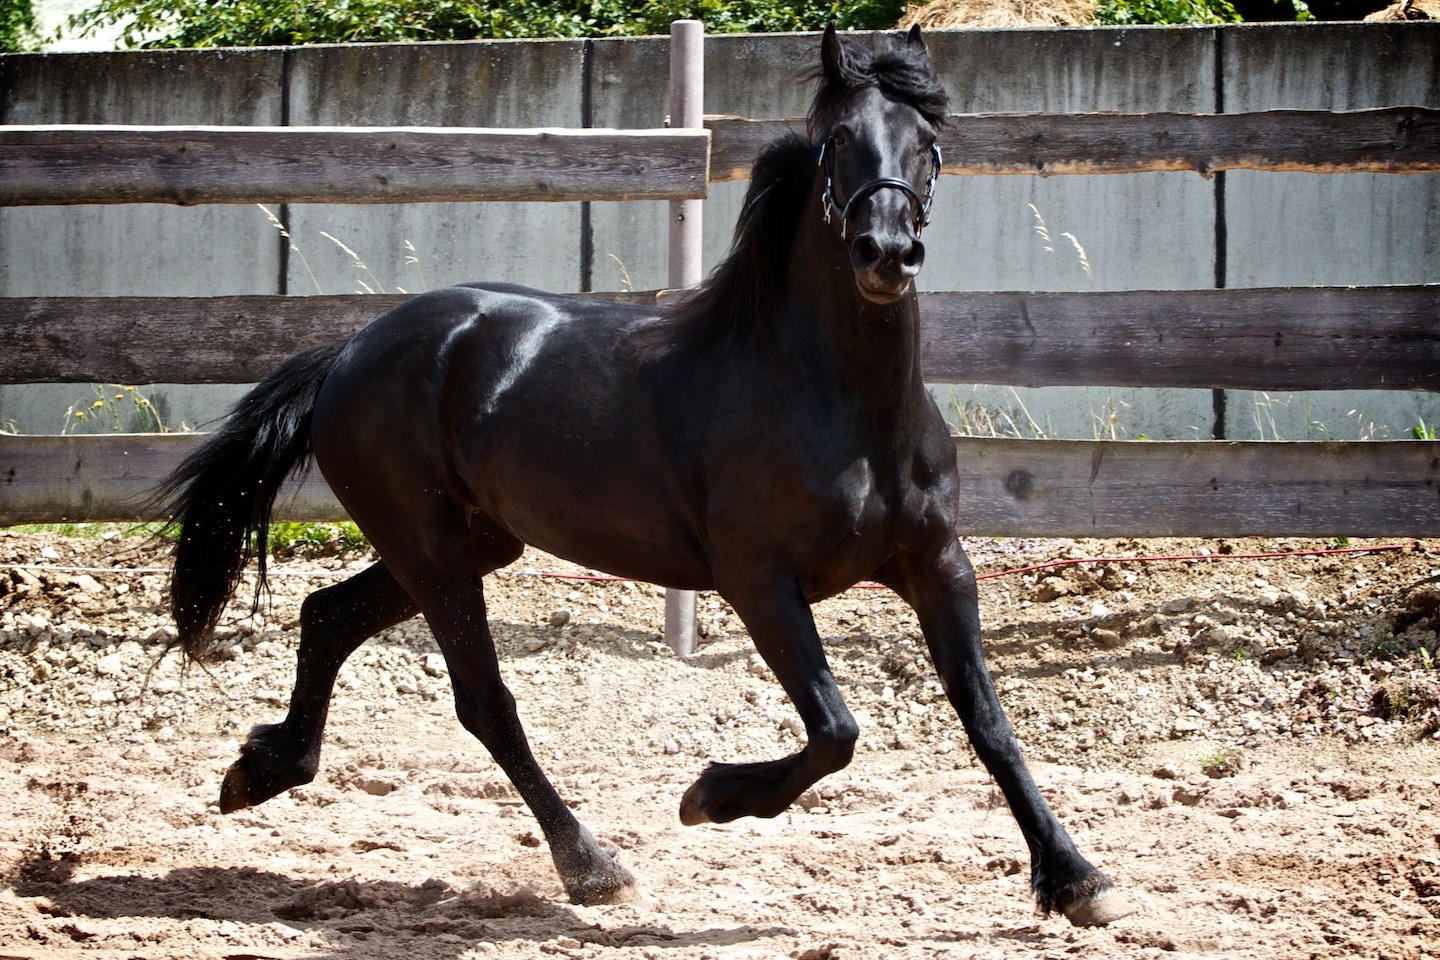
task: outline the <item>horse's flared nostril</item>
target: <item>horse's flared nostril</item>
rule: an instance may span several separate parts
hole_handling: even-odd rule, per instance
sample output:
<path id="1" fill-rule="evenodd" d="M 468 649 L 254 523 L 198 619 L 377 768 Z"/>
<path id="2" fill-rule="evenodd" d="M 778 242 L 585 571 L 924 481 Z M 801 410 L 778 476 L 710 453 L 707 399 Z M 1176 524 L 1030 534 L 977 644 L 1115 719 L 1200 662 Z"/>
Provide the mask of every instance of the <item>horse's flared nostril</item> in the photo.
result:
<path id="1" fill-rule="evenodd" d="M 912 276 L 917 275 L 924 263 L 925 249 L 922 242 L 915 240 L 909 244 L 900 259 L 903 268 Z"/>
<path id="2" fill-rule="evenodd" d="M 864 235 L 856 238 L 851 248 L 851 258 L 852 266 L 858 271 L 871 271 L 880 266 L 883 259 L 883 252 L 872 236 Z"/>

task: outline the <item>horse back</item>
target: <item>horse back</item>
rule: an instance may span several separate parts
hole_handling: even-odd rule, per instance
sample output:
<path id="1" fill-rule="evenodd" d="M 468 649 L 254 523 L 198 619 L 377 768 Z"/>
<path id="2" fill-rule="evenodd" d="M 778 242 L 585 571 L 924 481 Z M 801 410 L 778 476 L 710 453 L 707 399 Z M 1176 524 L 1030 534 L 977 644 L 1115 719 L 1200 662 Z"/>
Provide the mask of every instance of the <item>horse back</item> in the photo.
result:
<path id="1" fill-rule="evenodd" d="M 541 293 L 510 285 L 475 285 L 438 291 L 407 302 L 364 328 L 342 354 L 320 395 L 315 414 L 316 461 L 344 503 L 339 485 L 388 486 L 392 498 L 437 491 L 469 513 L 480 513 L 522 541 L 576 562 L 669 585 L 705 586 L 708 573 L 694 525 L 693 497 L 684 480 L 693 473 L 664 432 L 641 357 L 630 345 L 635 330 L 654 319 L 654 311 L 628 305 Z"/>

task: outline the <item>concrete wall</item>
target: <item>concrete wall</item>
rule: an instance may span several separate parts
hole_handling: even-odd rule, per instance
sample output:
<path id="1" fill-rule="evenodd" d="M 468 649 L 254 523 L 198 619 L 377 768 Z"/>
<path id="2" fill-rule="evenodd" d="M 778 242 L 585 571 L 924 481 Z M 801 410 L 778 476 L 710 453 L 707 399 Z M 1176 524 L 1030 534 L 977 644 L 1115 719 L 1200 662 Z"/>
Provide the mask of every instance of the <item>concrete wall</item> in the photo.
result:
<path id="1" fill-rule="evenodd" d="M 1097 290 L 1231 286 L 1440 282 L 1440 177 L 1236 173 L 1207 180 L 1191 174 L 1078 177 L 951 177 L 941 183 L 927 240 L 926 290 Z M 272 211 L 291 227 L 296 253 L 256 207 L 93 207 L 0 209 L 0 295 L 292 293 L 422 289 L 469 279 L 505 279 L 563 291 L 657 287 L 665 284 L 665 203 L 569 203 L 382 206 L 295 205 Z M 236 51 L 31 55 L 0 57 L 0 122 L 237 123 L 644 127 L 658 125 L 666 112 L 667 39 L 414 44 Z M 1406 103 L 1440 107 L 1440 23 L 932 32 L 929 46 L 958 111 L 1246 111 L 1280 107 L 1336 109 Z M 1145 435 L 1152 438 L 1352 436 L 1403 433 L 1420 418 L 1440 422 L 1440 401 L 1408 394 L 1260 396 L 1188 390 L 1017 390 L 983 387 L 941 388 L 942 405 L 976 403 L 1034 423 L 1048 436 Z M 762 117 L 800 116 L 811 90 L 799 77 L 817 55 L 814 35 L 710 36 L 706 43 L 706 112 Z M 24 432 L 51 432 L 83 387 L 0 387 L 0 420 L 13 419 Z M 745 183 L 714 185 L 704 211 L 707 267 L 724 254 Z M 234 391 L 166 389 L 169 419 L 198 423 L 219 413 Z M 367 265 L 363 271 L 323 231 L 346 243 Z M 1037 231 L 1036 211 L 1056 241 L 1049 252 Z"/>

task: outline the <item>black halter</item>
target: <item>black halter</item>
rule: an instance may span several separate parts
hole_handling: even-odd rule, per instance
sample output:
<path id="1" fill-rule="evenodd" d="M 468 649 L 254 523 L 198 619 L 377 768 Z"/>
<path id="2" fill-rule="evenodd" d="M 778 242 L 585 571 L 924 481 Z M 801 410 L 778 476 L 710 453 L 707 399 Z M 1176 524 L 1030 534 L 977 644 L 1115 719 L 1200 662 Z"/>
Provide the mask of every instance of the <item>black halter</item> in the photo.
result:
<path id="1" fill-rule="evenodd" d="M 906 194 L 915 210 L 914 228 L 917 239 L 930 221 L 929 216 L 935 189 L 942 166 L 942 156 L 938 144 L 931 146 L 931 170 L 927 180 L 923 199 L 909 182 L 896 178 L 878 178 L 867 182 L 853 192 L 843 208 L 834 193 L 833 174 L 832 136 L 821 144 L 818 162 L 825 174 L 825 185 L 822 197 L 823 221 L 829 224 L 833 213 L 839 213 L 843 240 L 845 238 L 848 221 L 858 203 L 884 188 L 896 188 Z"/>

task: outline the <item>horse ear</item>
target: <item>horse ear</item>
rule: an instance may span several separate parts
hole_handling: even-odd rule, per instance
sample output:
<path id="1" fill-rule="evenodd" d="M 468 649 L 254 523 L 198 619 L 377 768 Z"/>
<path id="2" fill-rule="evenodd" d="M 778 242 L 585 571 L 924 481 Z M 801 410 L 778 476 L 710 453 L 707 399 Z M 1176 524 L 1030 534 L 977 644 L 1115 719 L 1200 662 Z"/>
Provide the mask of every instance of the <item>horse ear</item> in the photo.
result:
<path id="1" fill-rule="evenodd" d="M 906 44 L 917 52 L 925 54 L 928 58 L 928 50 L 923 38 L 920 24 L 917 21 L 909 30 L 906 37 Z"/>
<path id="2" fill-rule="evenodd" d="M 836 83 L 843 83 L 846 57 L 845 51 L 833 22 L 827 25 L 822 38 L 821 53 L 822 69 L 827 80 Z"/>

